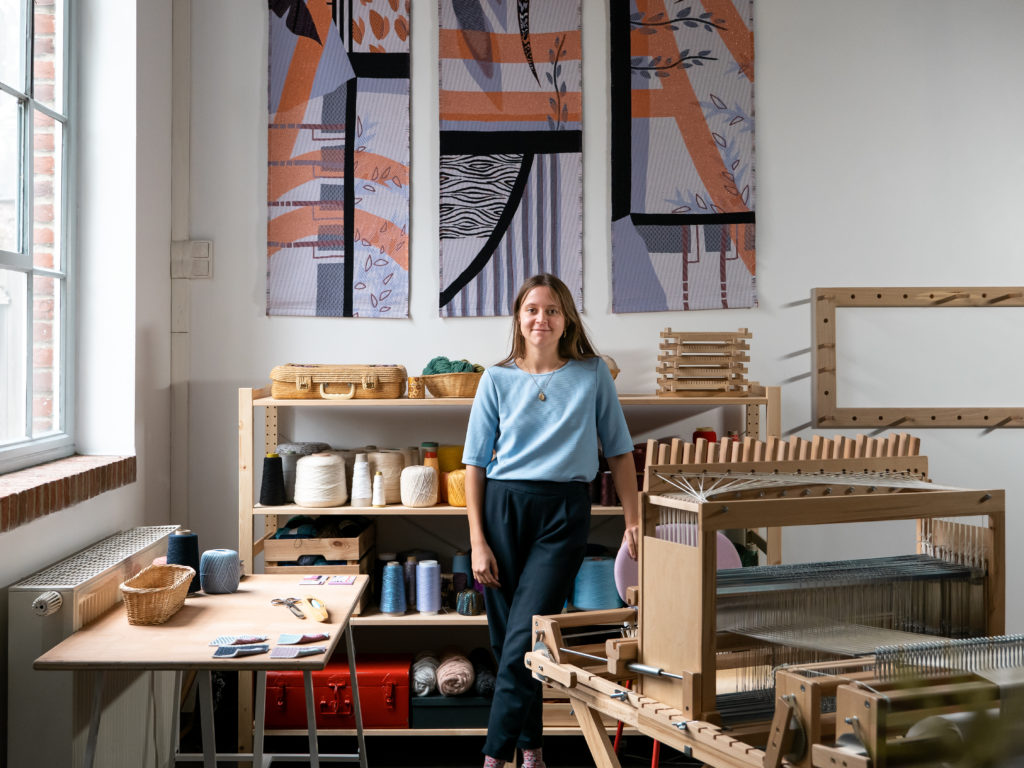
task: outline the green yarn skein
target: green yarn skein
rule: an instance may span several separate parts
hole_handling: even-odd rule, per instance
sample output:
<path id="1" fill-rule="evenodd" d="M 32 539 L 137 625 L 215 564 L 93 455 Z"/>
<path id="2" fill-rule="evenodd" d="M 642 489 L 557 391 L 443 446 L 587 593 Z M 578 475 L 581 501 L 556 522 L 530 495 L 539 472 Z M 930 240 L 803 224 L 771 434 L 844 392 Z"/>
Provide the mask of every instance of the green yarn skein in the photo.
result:
<path id="1" fill-rule="evenodd" d="M 443 356 L 437 356 L 430 360 L 423 370 L 423 375 L 429 375 L 451 373 L 474 372 L 481 372 L 484 370 L 483 366 L 474 364 L 465 359 L 457 360 L 452 360 Z"/>

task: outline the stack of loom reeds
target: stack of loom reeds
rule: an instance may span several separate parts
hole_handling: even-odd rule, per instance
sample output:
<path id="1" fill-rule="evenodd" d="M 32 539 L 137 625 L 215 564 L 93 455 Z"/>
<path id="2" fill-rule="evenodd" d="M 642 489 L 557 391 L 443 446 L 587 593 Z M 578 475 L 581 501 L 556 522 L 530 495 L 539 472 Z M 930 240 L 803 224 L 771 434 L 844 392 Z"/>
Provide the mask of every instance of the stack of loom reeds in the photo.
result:
<path id="1" fill-rule="evenodd" d="M 753 335 L 744 327 L 735 332 L 677 332 L 668 328 L 661 332 L 657 368 L 658 396 L 742 396 L 750 394 L 758 387 L 757 382 L 747 381 L 748 341 Z"/>

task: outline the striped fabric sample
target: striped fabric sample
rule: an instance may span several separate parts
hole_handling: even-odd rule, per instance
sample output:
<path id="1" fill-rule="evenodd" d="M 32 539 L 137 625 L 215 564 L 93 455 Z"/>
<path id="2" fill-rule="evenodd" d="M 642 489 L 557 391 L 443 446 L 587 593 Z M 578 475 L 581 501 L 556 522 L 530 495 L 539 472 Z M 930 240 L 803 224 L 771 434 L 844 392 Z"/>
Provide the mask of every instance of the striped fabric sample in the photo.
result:
<path id="1" fill-rule="evenodd" d="M 581 0 L 439 0 L 440 93 L 440 316 L 508 316 L 519 284 L 532 275 L 544 271 L 558 275 L 572 291 L 578 307 L 582 308 Z"/>
<path id="2" fill-rule="evenodd" d="M 637 0 L 611 1 L 610 7 L 612 74 L 612 234 L 613 312 L 631 312 L 751 307 L 756 305 L 754 223 L 753 0 Z"/>
<path id="3" fill-rule="evenodd" d="M 267 315 L 408 317 L 409 259 L 409 20 L 406 0 L 337 1 L 327 0 L 269 0 L 269 78 Z"/>

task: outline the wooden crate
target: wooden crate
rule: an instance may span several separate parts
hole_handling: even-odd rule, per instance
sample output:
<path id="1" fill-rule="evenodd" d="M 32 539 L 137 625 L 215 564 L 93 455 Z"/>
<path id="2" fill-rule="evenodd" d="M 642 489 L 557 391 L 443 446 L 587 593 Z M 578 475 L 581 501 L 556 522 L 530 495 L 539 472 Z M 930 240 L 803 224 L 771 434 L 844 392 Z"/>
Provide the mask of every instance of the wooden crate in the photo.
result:
<path id="1" fill-rule="evenodd" d="M 322 555 L 328 560 L 358 561 L 373 548 L 375 539 L 375 525 L 371 523 L 355 538 L 286 538 L 278 539 L 268 538 L 264 544 L 264 554 L 266 563 L 297 560 L 304 555 Z M 351 571 L 339 571 L 339 573 L 347 573 Z"/>
<path id="2" fill-rule="evenodd" d="M 297 556 L 293 561 L 265 561 L 264 572 L 270 574 L 295 574 L 297 581 L 304 575 L 312 573 L 333 575 L 338 574 L 371 574 L 375 556 L 375 552 L 372 548 L 357 560 L 351 560 L 341 564 L 305 566 L 296 565 Z M 360 615 L 370 602 L 370 589 L 366 589 L 363 593 L 354 611 L 354 615 Z"/>
<path id="3" fill-rule="evenodd" d="M 745 327 L 735 332 L 676 332 L 668 328 L 660 333 L 657 370 L 658 396 L 740 396 L 751 393 L 754 382 L 748 381 L 746 364 L 749 360 L 747 340 L 753 336 Z"/>

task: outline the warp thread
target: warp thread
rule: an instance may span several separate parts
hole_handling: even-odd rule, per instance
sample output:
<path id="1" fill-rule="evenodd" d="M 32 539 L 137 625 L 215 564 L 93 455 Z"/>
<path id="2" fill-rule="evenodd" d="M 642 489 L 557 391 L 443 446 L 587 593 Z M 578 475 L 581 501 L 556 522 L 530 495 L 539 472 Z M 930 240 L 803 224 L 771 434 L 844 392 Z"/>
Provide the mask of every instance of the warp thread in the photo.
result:
<path id="1" fill-rule="evenodd" d="M 264 506 L 280 506 L 288 502 L 284 478 L 282 457 L 275 453 L 267 453 L 263 461 L 261 485 L 259 503 Z"/>
<path id="2" fill-rule="evenodd" d="M 417 559 L 415 555 L 408 555 L 403 570 L 405 583 L 407 608 L 411 610 L 416 610 L 416 577 Z"/>
<path id="3" fill-rule="evenodd" d="M 475 678 L 473 665 L 465 655 L 453 650 L 449 650 L 442 654 L 441 661 L 436 670 L 438 691 L 445 696 L 457 696 L 465 693 L 473 687 Z"/>
<path id="4" fill-rule="evenodd" d="M 397 556 L 395 552 L 382 552 L 378 554 L 374 567 L 373 590 L 379 601 L 381 600 L 383 593 L 383 573 L 385 568 L 388 563 L 395 560 Z"/>
<path id="5" fill-rule="evenodd" d="M 433 651 L 424 650 L 417 653 L 412 664 L 412 688 L 416 696 L 428 696 L 437 689 L 437 668 L 440 662 Z"/>
<path id="6" fill-rule="evenodd" d="M 447 489 L 447 498 L 449 505 L 457 507 L 467 507 L 465 484 L 466 471 L 463 469 L 456 469 L 447 473 L 446 485 Z"/>
<path id="7" fill-rule="evenodd" d="M 375 476 L 379 471 L 382 476 L 384 499 L 384 504 L 395 504 L 400 503 L 401 496 L 400 489 L 400 477 L 405 464 L 405 458 L 402 452 L 397 450 L 374 450 L 367 453 L 371 476 Z"/>
<path id="8" fill-rule="evenodd" d="M 366 453 L 360 453 L 355 456 L 353 468 L 351 503 L 353 507 L 366 507 L 372 504 L 372 490 L 370 469 Z"/>
<path id="9" fill-rule="evenodd" d="M 583 610 L 595 610 L 616 608 L 622 606 L 614 580 L 614 559 L 610 557 L 585 557 L 576 576 L 573 594 L 573 606 Z"/>
<path id="10" fill-rule="evenodd" d="M 220 548 L 204 551 L 200 560 L 199 572 L 201 587 L 206 594 L 221 594 L 234 593 L 238 588 L 241 570 L 239 556 L 236 550 Z"/>
<path id="11" fill-rule="evenodd" d="M 282 458 L 282 466 L 287 503 L 293 502 L 294 498 L 295 471 L 298 459 L 302 456 L 329 450 L 330 446 L 322 442 L 296 442 L 294 443 L 279 443 L 276 448 L 277 454 Z"/>
<path id="12" fill-rule="evenodd" d="M 419 465 L 405 467 L 402 471 L 400 480 L 401 492 L 401 503 L 408 507 L 427 507 L 435 505 L 438 499 L 438 476 L 430 467 Z"/>
<path id="13" fill-rule="evenodd" d="M 194 569 L 195 575 L 189 585 L 188 594 L 200 590 L 199 565 L 200 555 L 197 535 L 188 529 L 182 528 L 168 536 L 167 563 L 174 565 L 186 565 Z"/>
<path id="14" fill-rule="evenodd" d="M 384 485 L 384 477 L 382 471 L 377 471 L 374 475 L 373 481 L 372 498 L 372 506 L 377 507 L 383 507 L 387 504 Z"/>
<path id="15" fill-rule="evenodd" d="M 347 492 L 343 457 L 330 453 L 317 453 L 302 457 L 297 461 L 294 499 L 298 506 L 319 508 L 339 506 L 347 500 Z"/>
<path id="16" fill-rule="evenodd" d="M 489 699 L 493 698 L 496 676 L 496 670 L 497 666 L 492 653 L 488 648 L 479 647 L 471 651 L 468 657 L 473 664 L 475 680 L 474 685 L 474 692 L 479 696 Z"/>
<path id="17" fill-rule="evenodd" d="M 441 573 L 439 563 L 435 560 L 421 560 L 417 566 L 416 577 L 417 581 L 416 590 L 416 603 L 418 612 L 426 614 L 437 614 L 441 607 Z"/>
<path id="18" fill-rule="evenodd" d="M 382 579 L 382 591 L 380 603 L 380 608 L 382 613 L 393 615 L 399 615 L 404 613 L 407 605 L 406 601 L 404 575 L 401 565 L 396 561 L 390 561 L 384 567 Z"/>

